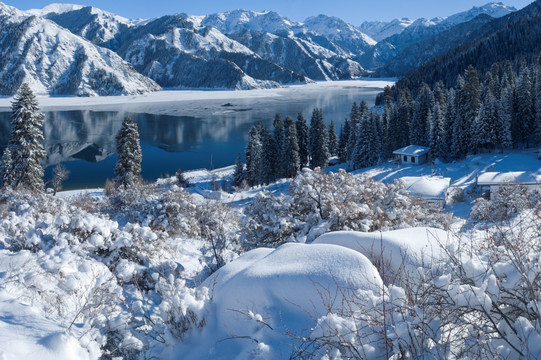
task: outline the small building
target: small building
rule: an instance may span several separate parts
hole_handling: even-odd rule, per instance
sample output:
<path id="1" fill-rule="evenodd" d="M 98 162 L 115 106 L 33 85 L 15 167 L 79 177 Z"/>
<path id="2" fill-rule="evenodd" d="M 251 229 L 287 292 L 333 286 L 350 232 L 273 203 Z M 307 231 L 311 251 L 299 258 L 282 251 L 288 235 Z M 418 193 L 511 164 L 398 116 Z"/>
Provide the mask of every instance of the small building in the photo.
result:
<path id="1" fill-rule="evenodd" d="M 394 151 L 393 153 L 397 159 L 399 159 L 402 164 L 416 164 L 418 165 L 426 163 L 428 159 L 428 155 L 430 148 L 416 145 L 410 145 L 403 148 Z"/>
<path id="2" fill-rule="evenodd" d="M 521 185 L 526 187 L 529 191 L 540 190 L 541 188 L 541 174 L 523 171 L 518 172 L 487 172 L 480 174 L 477 178 L 477 185 L 480 189 L 482 193 L 487 193 L 489 198 L 491 193 L 497 191 L 499 187 L 506 185 Z"/>
<path id="3" fill-rule="evenodd" d="M 447 204 L 447 191 L 449 188 L 451 179 L 446 177 L 436 176 L 423 176 L 417 177 L 411 176 L 413 177 L 402 177 L 401 180 L 404 184 L 406 188 L 410 193 L 409 195 L 421 197 L 428 202 L 439 205 L 443 207 Z"/>

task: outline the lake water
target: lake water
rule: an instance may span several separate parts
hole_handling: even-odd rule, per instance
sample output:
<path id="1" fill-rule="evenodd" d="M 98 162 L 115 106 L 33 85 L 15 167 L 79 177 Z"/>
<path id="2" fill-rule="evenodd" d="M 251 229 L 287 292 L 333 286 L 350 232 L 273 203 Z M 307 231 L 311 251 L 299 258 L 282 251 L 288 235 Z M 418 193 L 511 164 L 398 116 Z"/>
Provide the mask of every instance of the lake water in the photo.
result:
<path id="1" fill-rule="evenodd" d="M 382 90 L 378 83 L 348 81 L 317 86 L 293 87 L 286 89 L 259 91 L 258 96 L 247 96 L 242 92 L 229 92 L 214 99 L 212 92 L 202 92 L 204 99 L 196 99 L 147 103 L 137 100 L 128 100 L 123 104 L 104 104 L 61 106 L 41 106 L 45 114 L 44 137 L 48 157 L 46 165 L 46 181 L 51 175 L 51 171 L 55 164 L 63 163 L 71 173 L 64 185 L 65 189 L 83 188 L 103 186 L 106 179 L 114 177 L 113 169 L 116 161 L 115 148 L 115 136 L 120 128 L 122 120 L 128 115 L 133 116 L 138 124 L 143 154 L 142 173 L 144 180 L 153 180 L 167 174 L 173 174 L 180 168 L 187 170 L 206 168 L 218 168 L 233 164 L 238 153 L 244 155 L 249 129 L 259 121 L 263 121 L 270 129 L 276 113 L 295 117 L 301 111 L 309 123 L 313 108 L 322 108 L 327 124 L 333 118 L 338 130 L 349 113 L 353 102 L 365 100 L 369 105 L 373 105 L 377 94 Z M 4 106 L 0 113 L 0 150 L 4 149 L 9 139 L 9 124 L 10 114 Z"/>

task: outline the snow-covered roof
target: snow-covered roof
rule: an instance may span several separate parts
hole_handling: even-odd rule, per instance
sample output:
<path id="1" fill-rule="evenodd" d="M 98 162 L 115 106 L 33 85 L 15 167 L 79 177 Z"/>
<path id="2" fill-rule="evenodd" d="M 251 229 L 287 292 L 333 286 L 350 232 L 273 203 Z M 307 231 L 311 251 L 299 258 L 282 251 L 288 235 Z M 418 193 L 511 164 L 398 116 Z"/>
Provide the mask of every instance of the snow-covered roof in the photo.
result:
<path id="1" fill-rule="evenodd" d="M 509 184 L 525 184 L 523 185 L 541 184 L 541 175 L 535 173 L 523 171 L 516 172 L 486 172 L 479 175 L 477 180 L 477 184 L 483 186 Z"/>
<path id="2" fill-rule="evenodd" d="M 415 195 L 420 196 L 427 199 L 445 199 L 446 192 L 450 185 L 450 178 L 433 176 L 425 176 L 417 177 L 413 176 L 411 177 L 402 177 L 401 179 L 404 183 L 407 190 L 409 190 L 411 195 Z"/>
<path id="3" fill-rule="evenodd" d="M 431 148 L 415 145 L 410 145 L 403 148 L 394 151 L 393 154 L 399 155 L 416 156 L 421 156 L 428 153 L 430 149 Z"/>

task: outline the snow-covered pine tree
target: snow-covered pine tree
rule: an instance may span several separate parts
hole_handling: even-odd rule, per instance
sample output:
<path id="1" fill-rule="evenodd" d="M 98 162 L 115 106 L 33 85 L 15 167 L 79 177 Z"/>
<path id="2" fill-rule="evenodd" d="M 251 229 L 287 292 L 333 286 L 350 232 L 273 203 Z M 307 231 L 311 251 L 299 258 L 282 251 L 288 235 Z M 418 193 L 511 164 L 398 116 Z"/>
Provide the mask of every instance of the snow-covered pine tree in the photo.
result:
<path id="1" fill-rule="evenodd" d="M 280 164 L 282 159 L 278 158 L 279 149 L 277 145 L 274 137 L 271 133 L 266 127 L 261 124 L 261 127 L 259 129 L 262 145 L 262 150 L 260 168 L 260 176 L 261 176 L 259 184 L 269 184 L 276 181 L 278 175 L 276 170 L 280 168 L 276 164 Z"/>
<path id="2" fill-rule="evenodd" d="M 452 158 L 457 159 L 463 159 L 468 154 L 470 147 L 471 137 L 469 133 L 472 127 L 470 123 L 465 119 L 466 115 L 465 112 L 466 112 L 464 103 L 466 95 L 464 90 L 465 84 L 463 77 L 459 75 L 457 81 L 457 87 L 454 107 L 455 109 L 452 133 L 452 139 L 451 150 L 453 155 Z"/>
<path id="3" fill-rule="evenodd" d="M 318 167 L 323 168 L 327 166 L 329 158 L 327 129 L 324 120 L 322 111 L 316 108 L 313 112 L 310 127 L 310 147 L 311 167 L 314 168 Z"/>
<path id="4" fill-rule="evenodd" d="M 429 114 L 434 105 L 434 96 L 432 91 L 427 84 L 423 83 L 420 89 L 414 105 L 413 116 L 410 125 L 410 143 L 415 145 L 428 146 L 429 144 L 429 133 L 430 129 L 429 120 Z"/>
<path id="5" fill-rule="evenodd" d="M 383 136 L 384 132 L 383 121 L 382 117 L 378 112 L 373 112 L 370 114 L 370 118 L 373 135 L 373 147 L 374 151 L 372 161 L 374 166 L 380 163 L 384 159 L 383 150 Z"/>
<path id="6" fill-rule="evenodd" d="M 14 99 L 12 104 L 11 127 L 9 147 L 11 152 L 12 164 L 9 171 L 11 174 L 11 181 L 9 185 L 13 188 L 22 188 L 36 192 L 44 190 L 43 173 L 44 175 L 43 167 L 41 163 L 46 157 L 46 153 L 43 144 L 44 139 L 42 129 L 44 120 L 44 116 L 39 110 L 38 103 L 30 87 L 27 83 L 23 83 Z"/>
<path id="7" fill-rule="evenodd" d="M 447 155 L 447 145 L 445 142 L 446 138 L 445 133 L 445 117 L 439 103 L 437 101 L 431 111 L 431 118 L 430 122 L 431 126 L 430 135 L 430 149 L 432 158 L 444 159 Z"/>
<path id="8" fill-rule="evenodd" d="M 338 156 L 341 163 L 348 161 L 347 160 L 347 145 L 351 129 L 351 124 L 348 118 L 346 118 L 344 123 L 341 128 L 339 137 L 338 148 Z"/>
<path id="9" fill-rule="evenodd" d="M 392 122 L 392 118 L 396 116 L 395 111 L 395 107 L 389 95 L 385 101 L 382 119 L 382 128 L 383 126 L 382 135 L 382 159 L 386 160 L 387 159 L 391 158 L 393 150 L 399 149 L 394 147 L 393 140 L 390 135 L 392 131 L 390 128 Z"/>
<path id="10" fill-rule="evenodd" d="M 534 111 L 535 115 L 534 122 L 534 126 L 535 140 L 537 144 L 541 144 L 541 66 L 538 62 L 534 69 L 534 78 L 535 76 L 533 96 L 534 100 Z"/>
<path id="11" fill-rule="evenodd" d="M 479 114 L 481 105 L 480 90 L 480 81 L 477 72 L 471 64 L 464 74 L 464 81 L 463 86 L 457 88 L 457 109 L 462 119 L 464 125 L 465 149 L 463 149 L 464 154 L 475 152 L 475 147 L 472 141 L 472 133 L 471 131 L 473 123 Z"/>
<path id="12" fill-rule="evenodd" d="M 350 116 L 350 127 L 349 129 L 346 150 L 346 160 L 351 161 L 354 153 L 357 142 L 357 138 L 359 129 L 359 124 L 361 120 L 360 109 L 355 101 L 352 105 Z"/>
<path id="13" fill-rule="evenodd" d="M 375 165 L 378 163 L 380 155 L 378 152 L 379 150 L 379 139 L 376 119 L 374 114 L 370 114 L 370 115 L 363 117 L 359 125 L 359 133 L 350 168 L 358 169 Z"/>
<path id="14" fill-rule="evenodd" d="M 300 168 L 300 164 L 299 149 L 296 130 L 295 122 L 293 118 L 288 115 L 284 122 L 285 133 L 283 158 L 285 166 L 283 170 L 284 176 L 290 178 L 296 176 Z"/>
<path id="15" fill-rule="evenodd" d="M 261 164 L 262 160 L 263 146 L 260 132 L 259 129 L 263 127 L 261 126 L 254 125 L 250 130 L 248 139 L 248 143 L 246 149 L 246 173 L 247 182 L 249 186 L 253 186 L 257 185 L 261 183 Z"/>
<path id="16" fill-rule="evenodd" d="M 392 117 L 392 121 L 389 127 L 390 138 L 394 146 L 394 150 L 410 145 L 409 139 L 410 121 L 412 117 L 413 107 L 413 101 L 409 90 L 407 88 L 399 90 L 399 101 L 398 108 L 396 112 L 396 116 Z"/>
<path id="17" fill-rule="evenodd" d="M 2 186 L 5 187 L 10 186 L 13 180 L 12 164 L 12 160 L 11 151 L 8 145 L 5 149 L 2 156 L 2 161 L 0 164 L 0 181 L 2 182 Z"/>
<path id="18" fill-rule="evenodd" d="M 329 142 L 328 146 L 329 150 L 329 154 L 332 156 L 337 156 L 338 152 L 338 137 L 337 137 L 335 125 L 334 120 L 331 120 L 330 125 L 329 123 L 328 134 Z"/>
<path id="19" fill-rule="evenodd" d="M 522 145 L 528 148 L 530 144 L 530 137 L 533 132 L 534 116 L 534 103 L 532 95 L 532 80 L 530 74 L 530 69 L 523 64 L 516 89 L 516 94 L 517 108 L 518 112 L 511 127 L 516 129 L 517 135 L 521 140 Z"/>
<path id="20" fill-rule="evenodd" d="M 275 149 L 274 148 L 275 153 L 274 170 L 276 178 L 281 178 L 285 176 L 285 169 L 287 165 L 287 159 L 284 158 L 285 141 L 285 137 L 284 124 L 279 114 L 276 114 L 273 123 L 273 134 Z"/>
<path id="21" fill-rule="evenodd" d="M 117 162 L 114 171 L 117 176 L 116 181 L 117 185 L 124 188 L 133 186 L 140 181 L 142 154 L 140 143 L 138 128 L 137 124 L 131 116 L 128 116 L 123 120 L 121 128 L 116 136 L 116 140 Z"/>
<path id="22" fill-rule="evenodd" d="M 300 165 L 301 168 L 307 166 L 309 162 L 309 128 L 305 119 L 302 113 L 299 113 L 295 124 L 296 128 L 299 149 L 299 153 Z"/>
<path id="23" fill-rule="evenodd" d="M 242 186 L 242 184 L 246 177 L 246 174 L 243 161 L 242 162 L 242 158 L 240 154 L 238 154 L 231 184 L 234 187 L 238 188 Z"/>
<path id="24" fill-rule="evenodd" d="M 497 114 L 496 119 L 495 130 L 494 128 L 495 136 L 494 140 L 497 147 L 498 145 L 502 151 L 506 148 L 510 148 L 512 145 L 512 140 L 510 127 L 511 125 L 511 116 L 506 105 L 505 101 L 495 99 L 495 103 Z M 502 99 L 508 97 L 503 94 Z"/>

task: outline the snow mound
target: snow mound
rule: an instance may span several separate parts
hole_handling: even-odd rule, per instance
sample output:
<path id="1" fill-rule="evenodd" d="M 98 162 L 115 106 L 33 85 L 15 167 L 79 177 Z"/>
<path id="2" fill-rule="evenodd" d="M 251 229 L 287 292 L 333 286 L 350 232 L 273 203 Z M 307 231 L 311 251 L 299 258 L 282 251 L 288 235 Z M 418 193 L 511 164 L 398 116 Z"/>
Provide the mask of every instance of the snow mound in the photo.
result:
<path id="1" fill-rule="evenodd" d="M 37 309 L 31 306 L 22 304 L 17 300 L 7 298 L 3 296 L 0 299 L 0 359 L 6 360 L 25 359 L 63 360 L 76 359 L 97 359 L 101 354 L 97 346 L 91 346 L 87 349 L 83 348 L 77 339 L 54 321 L 43 317 Z"/>
<path id="2" fill-rule="evenodd" d="M 372 291 L 376 293 L 382 289 L 382 281 L 375 268 L 366 257 L 359 253 L 339 246 L 324 244 L 310 245 L 289 243 L 274 250 L 260 248 L 249 252 L 225 266 L 208 279 L 203 285 L 209 288 L 213 300 L 210 304 L 212 315 L 199 338 L 180 346 L 191 355 L 187 358 L 240 359 L 253 358 L 254 352 L 263 358 L 280 358 L 291 351 L 292 334 L 307 333 L 316 325 L 315 320 L 331 311 L 340 311 L 342 304 L 342 296 L 358 291 Z M 257 341 L 248 341 L 245 337 L 250 337 Z"/>
<path id="3" fill-rule="evenodd" d="M 453 242 L 453 237 L 449 232 L 439 229 L 424 227 L 419 227 L 383 232 L 364 232 L 342 231 L 327 233 L 314 240 L 314 244 L 330 244 L 339 245 L 359 252 L 369 258 L 373 263 L 386 265 L 384 269 L 389 275 L 402 274 L 406 271 L 408 275 L 414 276 L 418 267 L 428 267 L 447 259 L 446 247 Z"/>

